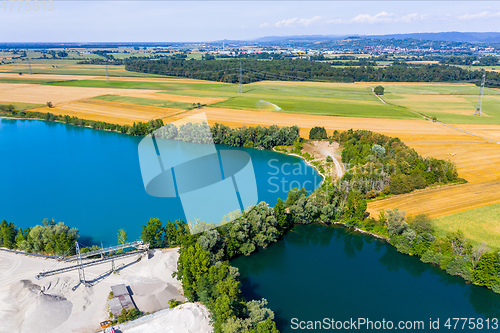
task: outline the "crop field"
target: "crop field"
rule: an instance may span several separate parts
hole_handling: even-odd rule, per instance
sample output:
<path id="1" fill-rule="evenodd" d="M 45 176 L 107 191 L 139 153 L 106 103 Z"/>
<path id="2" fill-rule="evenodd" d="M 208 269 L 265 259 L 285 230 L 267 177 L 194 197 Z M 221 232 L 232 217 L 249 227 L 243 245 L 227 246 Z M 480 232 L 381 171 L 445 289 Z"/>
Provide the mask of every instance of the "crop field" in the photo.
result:
<path id="1" fill-rule="evenodd" d="M 46 104 L 47 100 L 55 104 L 103 95 L 112 94 L 117 94 L 122 90 L 110 88 L 90 88 L 68 87 L 60 87 L 48 85 L 34 84 L 28 84 L 24 83 L 20 84 L 0 83 L 0 102 L 23 102 L 39 104 Z M 143 90 L 129 90 L 129 92 L 146 92 Z M 153 89 L 149 92 L 155 92 Z"/>
<path id="2" fill-rule="evenodd" d="M 192 104 L 184 102 L 172 101 L 147 98 L 133 97 L 129 96 L 109 95 L 104 95 L 102 96 L 93 97 L 94 100 L 98 100 L 112 102 L 132 104 L 146 106 L 160 107 L 164 108 L 185 109 L 187 110 L 192 108 Z"/>
<path id="3" fill-rule="evenodd" d="M 384 84 L 386 94 L 382 98 L 388 103 L 405 107 L 409 109 L 426 115 L 430 117 L 435 117 L 440 121 L 452 124 L 500 124 L 500 89 L 485 88 L 483 100 L 483 117 L 474 116 L 474 112 L 478 98 L 479 91 L 479 87 L 472 84 L 424 84 L 414 85 L 408 84 L 404 85 L 400 84 Z"/>
<path id="4" fill-rule="evenodd" d="M 454 231 L 458 229 L 465 230 L 466 237 L 478 244 L 485 242 L 491 248 L 495 248 L 496 250 L 500 250 L 500 239 L 498 236 L 500 233 L 500 204 L 496 204 L 483 207 L 441 217 L 436 219 L 435 222 L 438 227 L 438 233 L 445 234 L 450 231 Z"/>
<path id="5" fill-rule="evenodd" d="M 135 104 L 121 103 L 97 100 L 95 99 L 86 99 L 62 104 L 52 108 L 44 107 L 33 110 L 40 112 L 50 112 L 56 114 L 74 116 L 79 118 L 114 123 L 131 125 L 135 122 L 146 122 L 153 119 L 157 119 L 166 118 L 186 112 L 186 109 L 181 109 L 147 106 L 143 106 Z"/>

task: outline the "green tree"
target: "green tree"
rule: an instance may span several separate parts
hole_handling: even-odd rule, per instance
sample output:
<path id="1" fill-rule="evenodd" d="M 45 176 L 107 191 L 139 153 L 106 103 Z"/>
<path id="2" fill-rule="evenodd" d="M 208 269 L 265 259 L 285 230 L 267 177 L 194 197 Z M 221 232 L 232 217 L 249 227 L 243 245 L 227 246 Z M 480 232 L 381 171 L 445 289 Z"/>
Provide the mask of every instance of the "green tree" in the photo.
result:
<path id="1" fill-rule="evenodd" d="M 387 210 L 387 223 L 388 231 L 390 235 L 399 235 L 403 233 L 404 231 L 408 226 L 408 225 L 405 220 L 405 213 L 404 211 L 400 211 L 397 209 L 393 209 L 395 210 Z"/>
<path id="2" fill-rule="evenodd" d="M 309 139 L 314 140 L 320 140 L 327 139 L 328 137 L 327 133 L 324 127 L 322 127 L 316 126 L 311 129 L 309 133 Z"/>
<path id="3" fill-rule="evenodd" d="M 379 85 L 378 87 L 377 85 L 374 89 L 374 93 L 377 95 L 384 95 L 384 89 L 385 91 L 384 87 Z"/>
<path id="4" fill-rule="evenodd" d="M 162 226 L 162 222 L 157 218 L 150 218 L 146 226 L 142 226 L 142 233 L 141 238 L 143 242 L 150 244 L 150 247 L 155 248 L 161 247 L 163 244 L 165 228 Z"/>
<path id="5" fill-rule="evenodd" d="M 500 266 L 499 259 L 497 253 L 489 252 L 482 255 L 478 263 L 476 268 L 473 273 L 473 283 L 480 286 L 485 286 L 491 288 L 495 285 L 500 282 L 499 277 L 499 270 Z"/>
<path id="6" fill-rule="evenodd" d="M 185 249 L 183 247 L 177 265 L 177 270 L 174 274 L 182 281 L 185 296 L 191 301 L 195 301 L 197 297 L 196 291 L 199 280 L 208 272 L 210 265 L 210 254 L 202 249 L 197 243 Z"/>
<path id="7" fill-rule="evenodd" d="M 17 230 L 16 226 L 12 222 L 8 223 L 4 220 L 3 219 L 0 223 L 0 246 L 3 246 L 12 249 L 16 247 L 16 240 Z"/>
<path id="8" fill-rule="evenodd" d="M 427 233 L 432 234 L 434 233 L 434 227 L 432 221 L 432 220 L 428 214 L 417 214 L 419 215 L 409 217 L 408 219 L 408 223 L 411 228 L 417 232 L 417 234 Z"/>
<path id="9" fill-rule="evenodd" d="M 277 222 L 277 228 L 280 235 L 284 235 L 288 229 L 289 227 L 289 223 L 287 215 L 285 211 L 285 206 L 283 201 L 280 197 L 279 199 L 278 197 L 276 205 L 274 207 L 274 212 Z"/>
<path id="10" fill-rule="evenodd" d="M 128 239 L 128 233 L 123 229 L 119 229 L 118 232 L 118 244 L 126 244 Z"/>

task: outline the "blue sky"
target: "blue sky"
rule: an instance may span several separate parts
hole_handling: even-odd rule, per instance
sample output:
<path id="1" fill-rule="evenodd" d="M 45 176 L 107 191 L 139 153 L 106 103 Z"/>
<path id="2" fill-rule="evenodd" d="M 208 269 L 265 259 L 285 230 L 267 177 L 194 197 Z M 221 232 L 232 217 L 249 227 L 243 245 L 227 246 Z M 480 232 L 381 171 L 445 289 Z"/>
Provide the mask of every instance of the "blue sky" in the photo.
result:
<path id="1" fill-rule="evenodd" d="M 0 42 L 91 42 L 122 41 L 159 42 L 206 41 L 228 39 L 251 39 L 272 35 L 284 36 L 291 35 L 326 34 L 330 35 L 457 31 L 500 31 L 500 2 L 496 1 L 445 1 L 441 2 L 427 1 L 353 1 L 349 2 L 337 1 L 177 1 L 70 1 L 54 0 L 50 5 L 53 10 L 49 11 L 48 0 L 46 10 L 42 10 L 43 0 L 39 0 L 40 11 L 27 10 L 25 3 L 16 2 L 11 10 L 11 2 L 6 0 L 7 8 L 0 7 Z"/>

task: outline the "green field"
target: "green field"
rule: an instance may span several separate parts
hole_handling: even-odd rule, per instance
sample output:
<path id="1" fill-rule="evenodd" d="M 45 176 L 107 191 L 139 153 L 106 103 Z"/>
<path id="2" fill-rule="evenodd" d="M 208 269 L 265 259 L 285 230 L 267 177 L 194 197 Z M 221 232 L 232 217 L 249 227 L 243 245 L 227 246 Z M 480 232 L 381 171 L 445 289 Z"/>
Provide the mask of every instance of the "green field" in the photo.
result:
<path id="1" fill-rule="evenodd" d="M 396 85 L 388 83 L 384 84 L 385 90 L 384 100 L 390 104 L 402 106 L 430 117 L 435 117 L 440 121 L 452 124 L 500 124 L 500 89 L 485 88 L 483 100 L 483 117 L 474 116 L 474 113 L 479 93 L 479 88 L 474 85 L 454 85 L 450 84 L 430 85 Z"/>
<path id="2" fill-rule="evenodd" d="M 170 108 L 183 109 L 192 109 L 192 103 L 187 103 L 170 101 L 142 98 L 125 96 L 111 95 L 101 95 L 103 96 L 98 96 L 91 98 L 98 100 L 132 104 L 149 106 L 158 107 Z"/>
<path id="3" fill-rule="evenodd" d="M 220 87 L 224 87 L 224 84 L 201 81 L 192 83 L 190 82 L 182 82 L 182 79 L 178 82 L 134 81 L 111 81 L 107 82 L 103 80 L 71 80 L 59 82 L 51 83 L 51 85 L 61 86 L 84 87 L 107 88 L 136 89 L 163 90 L 167 90 L 178 93 L 178 92 L 188 90 L 199 91 L 203 94 L 204 90 L 211 91 Z"/>
<path id="4" fill-rule="evenodd" d="M 495 204 L 466 211 L 434 219 L 435 225 L 439 234 L 444 236 L 448 231 L 467 230 L 465 236 L 477 244 L 484 242 L 491 248 L 498 250 L 500 249 L 500 238 L 497 236 L 500 230 L 500 204 Z"/>
<path id="5" fill-rule="evenodd" d="M 414 118 L 419 117 L 414 114 L 401 107 L 383 104 L 378 101 L 365 101 L 344 99 L 299 97 L 268 95 L 246 94 L 245 96 L 241 96 L 231 98 L 225 101 L 213 104 L 210 106 L 217 107 L 239 109 L 258 109 L 257 104 L 260 100 L 268 101 L 280 107 L 282 112 L 293 113 L 336 116 L 355 117 L 382 118 L 394 118 L 399 119 Z"/>
<path id="6" fill-rule="evenodd" d="M 16 109 L 21 110 L 28 110 L 36 108 L 46 106 L 43 104 L 26 103 L 14 102 L 0 102 L 0 105 L 13 105 Z"/>

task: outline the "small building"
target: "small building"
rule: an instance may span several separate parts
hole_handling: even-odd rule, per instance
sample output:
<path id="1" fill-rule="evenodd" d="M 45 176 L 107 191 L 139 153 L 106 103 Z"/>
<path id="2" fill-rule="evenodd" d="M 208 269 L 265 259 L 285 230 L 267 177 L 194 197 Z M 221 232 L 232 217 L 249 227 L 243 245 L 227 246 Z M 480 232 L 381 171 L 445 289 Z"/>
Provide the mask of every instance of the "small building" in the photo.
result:
<path id="1" fill-rule="evenodd" d="M 131 309 L 136 308 L 135 305 L 127 288 L 124 284 L 119 284 L 121 285 L 116 285 L 111 287 L 114 297 L 108 300 L 108 304 L 111 312 L 115 318 L 122 313 L 123 309 L 127 310 Z"/>

